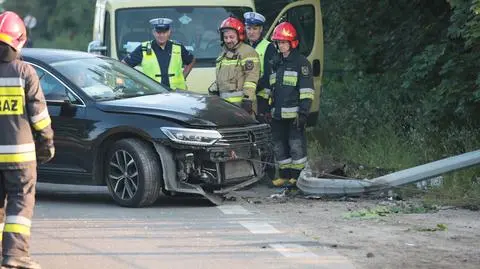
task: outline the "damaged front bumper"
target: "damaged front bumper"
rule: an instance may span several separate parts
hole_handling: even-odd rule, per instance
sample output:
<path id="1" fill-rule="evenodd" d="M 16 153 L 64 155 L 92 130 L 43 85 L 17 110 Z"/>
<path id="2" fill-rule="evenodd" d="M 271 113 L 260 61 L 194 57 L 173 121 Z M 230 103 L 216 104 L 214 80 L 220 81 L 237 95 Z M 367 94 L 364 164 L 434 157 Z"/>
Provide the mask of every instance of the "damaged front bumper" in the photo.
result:
<path id="1" fill-rule="evenodd" d="M 216 204 L 220 204 L 223 200 L 223 195 L 229 192 L 246 187 L 264 178 L 266 164 L 265 160 L 271 159 L 272 151 L 270 126 L 266 125 L 256 125 L 254 126 L 237 128 L 221 129 L 217 130 L 222 134 L 222 139 L 213 145 L 206 147 L 190 147 L 171 144 L 167 145 L 155 142 L 155 148 L 161 160 L 164 184 L 164 190 L 171 193 L 189 193 L 202 195 Z"/>

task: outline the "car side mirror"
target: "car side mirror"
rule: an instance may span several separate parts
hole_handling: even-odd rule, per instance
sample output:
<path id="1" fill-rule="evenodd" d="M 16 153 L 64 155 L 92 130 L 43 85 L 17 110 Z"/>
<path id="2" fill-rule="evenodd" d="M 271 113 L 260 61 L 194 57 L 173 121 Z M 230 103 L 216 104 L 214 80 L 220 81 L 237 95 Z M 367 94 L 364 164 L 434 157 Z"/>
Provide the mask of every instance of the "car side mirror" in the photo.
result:
<path id="1" fill-rule="evenodd" d="M 89 42 L 87 49 L 88 54 L 89 53 L 101 55 L 106 55 L 107 47 L 105 46 L 103 46 L 102 42 L 98 40 L 94 40 L 94 41 Z"/>

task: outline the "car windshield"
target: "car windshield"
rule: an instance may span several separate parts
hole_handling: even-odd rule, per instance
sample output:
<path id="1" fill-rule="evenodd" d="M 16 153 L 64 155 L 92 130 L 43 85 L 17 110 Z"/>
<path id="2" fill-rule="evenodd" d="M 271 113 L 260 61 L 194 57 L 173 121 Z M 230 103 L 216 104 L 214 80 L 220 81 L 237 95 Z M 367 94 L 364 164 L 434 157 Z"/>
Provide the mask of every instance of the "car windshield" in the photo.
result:
<path id="1" fill-rule="evenodd" d="M 143 42 L 153 39 L 152 28 L 148 21 L 151 19 L 164 17 L 172 19 L 172 34 L 171 39 L 176 41 L 182 44 L 193 53 L 198 62 L 214 62 L 220 51 L 220 36 L 218 32 L 218 28 L 222 21 L 229 16 L 233 15 L 239 18 L 243 18 L 243 13 L 251 10 L 251 8 L 245 7 L 163 7 L 159 8 L 137 8 L 121 9 L 116 12 L 116 30 L 118 59 L 123 59 L 127 53 L 131 52 Z"/>
<path id="2" fill-rule="evenodd" d="M 89 96 L 98 101 L 128 98 L 140 96 L 156 94 L 168 92 L 169 90 L 160 84 L 130 67 L 118 61 L 112 59 L 96 58 L 79 59 L 57 62 L 50 65 L 80 88 Z"/>

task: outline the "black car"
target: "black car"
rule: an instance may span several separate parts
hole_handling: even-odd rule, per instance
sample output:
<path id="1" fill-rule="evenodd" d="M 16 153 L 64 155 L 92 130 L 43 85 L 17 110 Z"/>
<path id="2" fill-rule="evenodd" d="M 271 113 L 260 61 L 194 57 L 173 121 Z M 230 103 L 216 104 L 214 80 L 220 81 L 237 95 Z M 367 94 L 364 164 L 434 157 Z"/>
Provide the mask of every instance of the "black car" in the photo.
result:
<path id="1" fill-rule="evenodd" d="M 215 96 L 207 96 L 186 92 L 174 92 L 132 68 L 114 59 L 76 51 L 45 49 L 22 49 L 22 58 L 34 67 L 39 76 L 41 85 L 46 97 L 55 135 L 56 156 L 52 161 L 39 167 L 38 180 L 42 182 L 94 185 L 107 185 L 114 200 L 120 205 L 134 207 L 146 206 L 154 202 L 160 194 L 187 193 L 204 195 L 215 203 L 220 203 L 222 194 L 252 184 L 264 177 L 266 166 L 264 161 L 271 158 L 271 135 L 269 126 L 257 122 L 241 109 Z"/>

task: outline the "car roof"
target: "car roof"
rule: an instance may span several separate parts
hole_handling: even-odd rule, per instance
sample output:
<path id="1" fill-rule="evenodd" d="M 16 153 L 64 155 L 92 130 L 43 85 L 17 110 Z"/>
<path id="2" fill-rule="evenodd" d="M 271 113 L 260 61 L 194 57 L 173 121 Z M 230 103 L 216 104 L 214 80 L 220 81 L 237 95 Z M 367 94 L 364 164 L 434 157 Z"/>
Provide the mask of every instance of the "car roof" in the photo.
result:
<path id="1" fill-rule="evenodd" d="M 69 50 L 59 49 L 37 48 L 24 48 L 21 50 L 21 54 L 23 57 L 30 58 L 49 64 L 57 62 L 78 59 L 89 58 L 93 58 L 97 57 L 96 55 L 81 51 Z"/>

